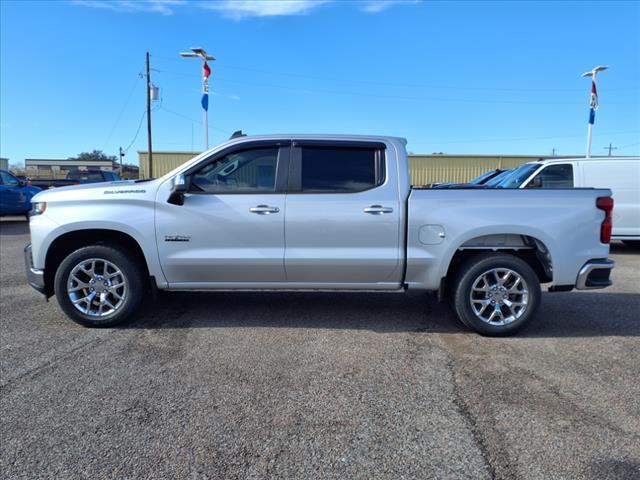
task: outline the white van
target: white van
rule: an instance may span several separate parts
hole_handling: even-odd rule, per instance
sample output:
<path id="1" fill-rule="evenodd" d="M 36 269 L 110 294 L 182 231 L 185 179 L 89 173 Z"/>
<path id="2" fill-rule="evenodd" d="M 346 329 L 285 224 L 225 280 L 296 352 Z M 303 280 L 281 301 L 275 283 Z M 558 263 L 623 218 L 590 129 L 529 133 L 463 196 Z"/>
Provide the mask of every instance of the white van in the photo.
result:
<path id="1" fill-rule="evenodd" d="M 544 160 L 522 164 L 498 184 L 498 188 L 575 188 L 589 187 L 598 188 L 608 188 L 612 190 L 614 200 L 612 240 L 621 240 L 634 245 L 640 245 L 640 157 L 599 157 L 597 158 L 576 158 Z"/>

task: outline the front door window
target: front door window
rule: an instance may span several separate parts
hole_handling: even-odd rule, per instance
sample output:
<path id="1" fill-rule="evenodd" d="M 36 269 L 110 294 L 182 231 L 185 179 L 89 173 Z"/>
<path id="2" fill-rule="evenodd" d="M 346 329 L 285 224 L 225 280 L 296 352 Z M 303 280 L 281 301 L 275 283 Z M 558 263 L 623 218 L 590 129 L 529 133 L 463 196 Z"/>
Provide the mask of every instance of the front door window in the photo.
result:
<path id="1" fill-rule="evenodd" d="M 193 191 L 216 194 L 225 194 L 242 193 L 246 194 L 257 193 L 274 193 L 276 186 L 276 175 L 278 160 L 278 148 L 263 148 L 247 150 L 229 154 L 218 160 L 208 164 L 192 175 L 191 186 Z"/>

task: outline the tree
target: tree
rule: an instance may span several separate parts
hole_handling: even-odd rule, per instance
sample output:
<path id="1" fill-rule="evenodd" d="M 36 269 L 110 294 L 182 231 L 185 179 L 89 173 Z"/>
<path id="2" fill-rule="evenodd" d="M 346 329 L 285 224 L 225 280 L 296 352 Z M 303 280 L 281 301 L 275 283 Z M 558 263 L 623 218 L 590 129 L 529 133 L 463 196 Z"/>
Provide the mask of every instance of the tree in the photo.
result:
<path id="1" fill-rule="evenodd" d="M 11 164 L 9 167 L 9 171 L 15 175 L 19 177 L 24 177 L 25 175 L 25 170 L 24 165 L 18 164 Z"/>
<path id="2" fill-rule="evenodd" d="M 75 157 L 68 158 L 68 160 L 81 161 L 81 162 L 92 161 L 110 161 L 115 169 L 120 164 L 118 164 L 116 156 L 112 155 L 108 155 L 104 154 L 102 150 L 94 150 L 91 152 L 83 152 L 79 154 Z"/>

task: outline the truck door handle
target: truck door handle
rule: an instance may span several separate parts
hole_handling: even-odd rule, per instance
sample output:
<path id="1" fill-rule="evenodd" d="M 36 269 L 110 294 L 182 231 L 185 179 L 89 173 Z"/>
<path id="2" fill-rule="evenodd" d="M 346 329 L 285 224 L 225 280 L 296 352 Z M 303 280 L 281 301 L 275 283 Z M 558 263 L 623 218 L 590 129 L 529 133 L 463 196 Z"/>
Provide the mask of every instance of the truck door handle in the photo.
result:
<path id="1" fill-rule="evenodd" d="M 277 213 L 280 211 L 278 207 L 274 207 L 266 205 L 258 205 L 250 208 L 249 211 L 260 215 L 267 215 L 273 213 Z"/>
<path id="2" fill-rule="evenodd" d="M 362 212 L 375 215 L 379 215 L 387 213 L 391 213 L 393 212 L 393 208 L 389 207 L 384 207 L 380 205 L 372 205 L 372 206 L 364 208 Z"/>

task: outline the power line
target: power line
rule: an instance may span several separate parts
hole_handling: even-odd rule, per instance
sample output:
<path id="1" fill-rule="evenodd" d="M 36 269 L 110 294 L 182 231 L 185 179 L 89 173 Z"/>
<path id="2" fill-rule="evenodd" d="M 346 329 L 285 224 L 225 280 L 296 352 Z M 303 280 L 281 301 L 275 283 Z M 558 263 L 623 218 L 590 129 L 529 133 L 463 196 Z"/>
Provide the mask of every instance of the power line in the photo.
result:
<path id="1" fill-rule="evenodd" d="M 117 117 L 115 122 L 112 127 L 106 140 L 105 144 L 108 144 L 116 128 L 120 121 L 123 114 L 126 109 L 141 78 L 141 74 L 138 74 L 134 83 L 128 95 L 124 104 Z"/>
<path id="2" fill-rule="evenodd" d="M 409 142 L 413 145 L 419 145 L 424 144 L 428 145 L 449 144 L 474 143 L 486 142 L 515 141 L 543 140 L 573 138 L 582 137 L 582 135 L 568 135 L 566 136 L 557 136 L 535 137 L 508 138 L 490 139 L 469 140 L 436 142 Z M 638 132 L 633 131 L 629 132 L 619 132 L 606 134 L 611 136 L 616 135 L 620 135 L 633 134 Z"/>
<path id="3" fill-rule="evenodd" d="M 623 149 L 640 145 L 640 142 L 635 142 L 637 143 L 634 143 L 626 145 L 617 148 L 622 149 Z"/>
<path id="4" fill-rule="evenodd" d="M 340 79 L 320 76 L 267 71 L 253 68 L 234 66 L 225 64 L 220 68 L 224 68 L 276 75 L 313 79 L 325 81 L 330 81 L 359 84 L 406 87 L 416 88 L 437 89 L 444 89 L 468 91 L 494 91 L 517 92 L 577 92 L 581 89 L 559 89 L 551 88 L 547 89 L 531 88 L 490 87 L 474 87 L 452 86 L 423 84 L 387 82 L 366 80 Z M 629 90 L 636 91 L 640 89 L 636 88 L 630 88 L 626 89 L 609 89 L 609 91 L 624 90 Z"/>
<path id="5" fill-rule="evenodd" d="M 129 145 L 124 149 L 125 153 L 128 153 L 129 148 L 132 146 L 135 141 L 136 140 L 141 128 L 144 118 L 145 120 L 146 112 L 147 114 L 146 109 L 145 109 L 141 118 L 134 137 L 133 138 Z"/>
<path id="6" fill-rule="evenodd" d="M 161 106 L 160 109 L 161 110 L 174 115 L 190 121 L 194 123 L 197 123 L 201 125 L 203 124 L 203 122 L 199 120 L 197 120 L 185 115 L 166 108 L 167 107 Z M 208 128 L 214 130 L 215 130 L 224 134 L 228 134 L 228 131 L 209 125 Z"/>
<path id="7" fill-rule="evenodd" d="M 233 84 L 257 86 L 263 88 L 268 87 L 294 91 L 294 90 L 311 93 L 318 93 L 353 96 L 407 100 L 418 100 L 434 102 L 446 102 L 490 104 L 515 104 L 538 105 L 579 105 L 583 103 L 578 101 L 572 102 L 564 102 L 550 101 L 544 102 L 537 100 L 533 101 L 523 100 L 506 100 L 449 98 L 397 95 L 348 91 L 320 89 L 303 87 L 296 87 L 267 83 L 236 80 L 230 80 L 216 75 L 216 81 Z M 159 73 L 181 76 L 192 76 L 181 73 L 165 70 L 158 70 Z M 622 102 L 607 102 L 610 105 L 619 104 Z"/>
<path id="8" fill-rule="evenodd" d="M 217 67 L 217 69 L 225 69 L 240 70 L 279 76 L 285 76 L 299 78 L 305 78 L 326 81 L 330 81 L 346 83 L 363 84 L 387 86 L 410 87 L 430 89 L 446 89 L 468 91 L 483 91 L 528 92 L 578 92 L 583 89 L 556 89 L 552 88 L 546 89 L 533 89 L 502 87 L 471 87 L 453 86 L 406 83 L 386 82 L 369 80 L 360 80 L 328 77 L 313 75 L 300 74 L 277 71 L 272 71 L 247 67 L 231 65 L 225 63 Z M 629 88 L 608 89 L 608 91 L 638 91 L 640 89 L 631 87 Z M 161 56 L 154 57 L 175 62 L 179 61 L 178 59 Z"/>

